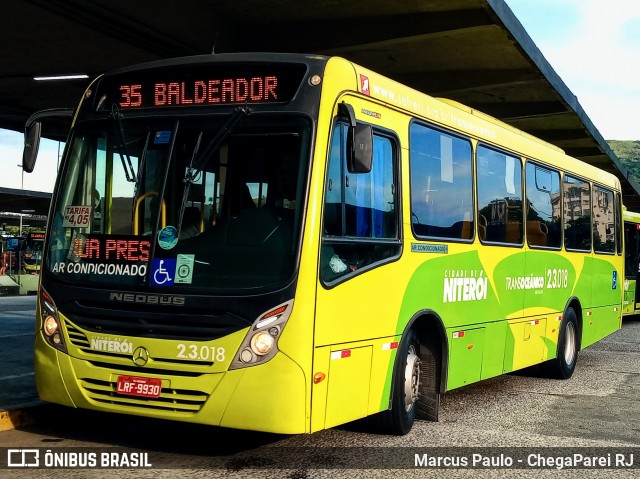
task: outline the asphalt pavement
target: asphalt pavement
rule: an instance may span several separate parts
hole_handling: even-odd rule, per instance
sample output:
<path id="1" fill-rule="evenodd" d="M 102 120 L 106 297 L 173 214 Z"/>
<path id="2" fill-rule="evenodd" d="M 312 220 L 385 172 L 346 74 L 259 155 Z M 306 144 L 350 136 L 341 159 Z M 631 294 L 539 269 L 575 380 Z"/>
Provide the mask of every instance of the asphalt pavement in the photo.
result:
<path id="1" fill-rule="evenodd" d="M 36 296 L 0 296 L 0 431 L 8 429 L 27 419 L 25 413 L 29 408 L 42 404 L 36 391 L 33 362 L 34 329 Z"/>

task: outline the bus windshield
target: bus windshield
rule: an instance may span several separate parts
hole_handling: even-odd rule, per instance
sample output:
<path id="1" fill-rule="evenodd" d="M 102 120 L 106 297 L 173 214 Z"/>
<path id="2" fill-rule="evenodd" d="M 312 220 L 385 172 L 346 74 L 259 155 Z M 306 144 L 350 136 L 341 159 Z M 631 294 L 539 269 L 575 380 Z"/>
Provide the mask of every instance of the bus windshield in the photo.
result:
<path id="1" fill-rule="evenodd" d="M 309 150 L 310 121 L 301 117 L 260 114 L 238 114 L 225 116 L 191 116 L 182 118 L 118 118 L 116 113 L 107 119 L 79 124 L 73 133 L 53 210 L 46 269 L 61 279 L 75 283 L 143 288 L 185 289 L 206 292 L 274 288 L 292 278 L 295 269 L 304 202 Z"/>

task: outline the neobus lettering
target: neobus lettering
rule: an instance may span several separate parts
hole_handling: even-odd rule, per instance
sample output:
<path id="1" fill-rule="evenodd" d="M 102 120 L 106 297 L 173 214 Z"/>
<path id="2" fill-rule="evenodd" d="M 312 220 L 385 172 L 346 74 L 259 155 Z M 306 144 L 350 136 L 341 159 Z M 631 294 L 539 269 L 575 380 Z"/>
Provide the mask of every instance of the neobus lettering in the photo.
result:
<path id="1" fill-rule="evenodd" d="M 162 295 L 140 294 L 111 292 L 109 298 L 110 300 L 115 301 L 131 303 L 157 304 L 166 305 L 172 305 L 183 306 L 185 303 L 185 298 L 181 296 Z"/>

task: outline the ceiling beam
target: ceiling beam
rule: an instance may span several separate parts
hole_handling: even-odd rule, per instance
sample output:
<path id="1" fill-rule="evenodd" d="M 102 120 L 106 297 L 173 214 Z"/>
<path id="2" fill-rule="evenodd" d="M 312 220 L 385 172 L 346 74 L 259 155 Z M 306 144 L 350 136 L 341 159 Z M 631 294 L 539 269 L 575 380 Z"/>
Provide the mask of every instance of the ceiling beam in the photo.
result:
<path id="1" fill-rule="evenodd" d="M 198 53 L 205 53 L 193 46 L 183 42 L 136 20 L 130 19 L 120 12 L 116 12 L 95 3 L 83 0 L 26 0 L 32 4 L 97 31 L 107 36 L 120 39 L 163 58 L 175 56 L 190 55 Z M 164 8 L 160 4 L 157 8 Z"/>
<path id="2" fill-rule="evenodd" d="M 402 73 L 395 75 L 399 81 L 434 96 L 452 98 L 467 93 L 473 93 L 485 91 L 494 91 L 506 88 L 512 88 L 516 87 L 525 88 L 530 85 L 543 81 L 539 75 L 530 69 L 510 69 L 499 68 L 493 69 L 460 70 L 443 72 L 420 72 Z"/>
<path id="3" fill-rule="evenodd" d="M 349 18 L 324 19 L 312 21 L 300 21 L 284 23 L 255 24 L 251 25 L 251 35 L 238 36 L 237 45 L 243 49 L 254 49 L 275 51 L 314 52 L 336 55 L 347 51 L 351 52 L 377 44 L 402 41 L 416 36 L 426 37 L 436 34 L 464 30 L 481 26 L 490 26 L 492 21 L 484 8 L 477 9 L 415 13 Z M 256 45 L 256 37 L 261 39 L 260 45 Z M 328 29 L 336 34 L 327 35 Z"/>

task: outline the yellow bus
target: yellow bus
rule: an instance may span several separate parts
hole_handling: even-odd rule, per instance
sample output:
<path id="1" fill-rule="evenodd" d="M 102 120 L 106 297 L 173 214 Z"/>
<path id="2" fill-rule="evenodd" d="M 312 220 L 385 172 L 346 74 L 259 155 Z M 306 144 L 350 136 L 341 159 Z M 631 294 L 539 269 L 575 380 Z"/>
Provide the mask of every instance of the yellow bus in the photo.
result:
<path id="1" fill-rule="evenodd" d="M 640 213 L 632 212 L 625 209 L 623 212 L 624 230 L 625 254 L 625 278 L 624 287 L 623 316 L 631 316 L 640 313 L 640 299 L 638 295 L 640 292 L 637 288 L 638 275 L 640 271 Z"/>
<path id="2" fill-rule="evenodd" d="M 110 72 L 96 79 L 83 95 L 75 115 L 52 200 L 39 291 L 35 353 L 36 382 L 41 399 L 74 407 L 277 433 L 310 433 L 366 417 L 385 433 L 407 434 L 415 419 L 437 420 L 443 392 L 543 362 L 549 376 L 568 379 L 573 373 L 580 350 L 620 328 L 621 321 L 623 256 L 620 183 L 616 178 L 510 126 L 455 102 L 435 99 L 341 58 L 282 54 L 235 54 L 202 56 L 156 62 Z M 33 168 L 33 156 L 25 155 L 25 170 Z"/>
<path id="3" fill-rule="evenodd" d="M 45 233 L 41 231 L 30 231 L 27 235 L 23 242 L 23 246 L 21 247 L 22 261 L 22 269 L 27 274 L 38 274 L 40 269 L 41 261 L 42 248 L 44 241 Z"/>

